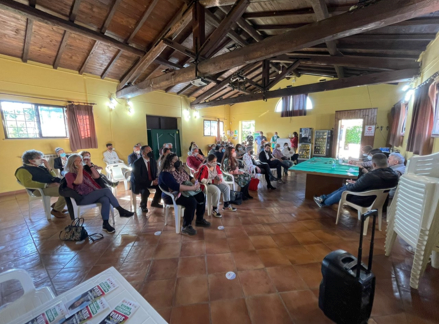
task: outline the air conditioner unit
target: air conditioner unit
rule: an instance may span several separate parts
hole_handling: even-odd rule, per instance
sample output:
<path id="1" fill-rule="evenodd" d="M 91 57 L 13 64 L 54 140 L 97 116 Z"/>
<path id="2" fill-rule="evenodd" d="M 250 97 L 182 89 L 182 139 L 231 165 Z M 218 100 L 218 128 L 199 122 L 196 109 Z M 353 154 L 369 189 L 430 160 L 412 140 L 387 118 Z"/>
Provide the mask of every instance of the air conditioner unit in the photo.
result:
<path id="1" fill-rule="evenodd" d="M 209 83 L 208 81 L 202 78 L 198 78 L 196 79 L 191 81 L 191 84 L 197 87 L 203 87 L 208 85 Z"/>

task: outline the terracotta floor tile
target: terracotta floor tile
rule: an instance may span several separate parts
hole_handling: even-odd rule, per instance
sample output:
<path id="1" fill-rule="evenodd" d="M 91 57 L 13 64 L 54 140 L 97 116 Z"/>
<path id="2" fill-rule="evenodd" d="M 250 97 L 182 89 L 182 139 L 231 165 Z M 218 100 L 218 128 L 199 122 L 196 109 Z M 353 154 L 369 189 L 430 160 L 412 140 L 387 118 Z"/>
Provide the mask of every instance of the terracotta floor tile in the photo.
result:
<path id="1" fill-rule="evenodd" d="M 281 253 L 288 258 L 289 261 L 293 264 L 303 264 L 312 263 L 317 261 L 317 259 L 312 256 L 309 251 L 304 248 L 304 246 L 298 245 L 299 246 L 295 246 L 285 247 L 280 249 Z"/>
<path id="2" fill-rule="evenodd" d="M 264 225 L 264 226 L 269 233 L 270 234 L 276 234 L 289 233 L 289 231 L 282 225 L 284 224 L 279 223 L 277 224 L 270 224 Z"/>
<path id="3" fill-rule="evenodd" d="M 206 243 L 206 254 L 217 254 L 230 252 L 230 250 L 227 239 L 225 238 L 221 238 L 223 239 L 217 239 L 204 242 Z"/>
<path id="4" fill-rule="evenodd" d="M 184 242 L 182 243 L 180 256 L 183 257 L 195 256 L 204 255 L 206 254 L 205 242 L 203 241 L 197 241 L 193 242 Z"/>
<path id="5" fill-rule="evenodd" d="M 212 324 L 251 324 L 251 321 L 248 312 L 245 300 L 243 299 L 237 299 L 233 300 L 228 300 L 212 301 L 210 304 Z"/>
<path id="6" fill-rule="evenodd" d="M 406 314 L 405 313 L 401 313 L 399 314 L 382 316 L 373 318 L 377 324 L 406 324 L 408 323 Z"/>
<path id="7" fill-rule="evenodd" d="M 208 272 L 209 274 L 216 273 L 221 273 L 225 272 L 234 271 L 236 270 L 235 264 L 231 253 L 224 253 L 226 254 L 207 255 L 207 262 Z"/>
<path id="8" fill-rule="evenodd" d="M 159 244 L 156 249 L 155 251 L 154 258 L 157 259 L 175 258 L 180 256 L 181 247 L 181 243 L 166 243 L 162 244 Z"/>
<path id="9" fill-rule="evenodd" d="M 177 279 L 175 294 L 175 305 L 178 306 L 207 302 L 209 301 L 208 282 L 206 274 L 201 276 L 185 277 L 181 277 Z"/>
<path id="10" fill-rule="evenodd" d="M 295 270 L 293 266 L 281 266 L 277 267 L 266 268 L 267 272 L 278 291 L 281 292 L 296 290 L 307 289 L 308 287 L 302 279 Z"/>
<path id="11" fill-rule="evenodd" d="M 174 293 L 176 280 L 174 279 L 167 279 L 165 280 L 159 280 L 147 281 L 144 286 L 141 292 L 140 292 L 143 297 L 155 308 L 171 307 L 173 302 Z"/>
<path id="12" fill-rule="evenodd" d="M 207 304 L 199 304 L 195 305 L 192 305 L 176 307 L 172 309 L 171 315 L 171 319 L 170 323 L 175 324 L 206 324 L 210 322 L 209 305 Z"/>
<path id="13" fill-rule="evenodd" d="M 282 234 L 277 234 L 271 235 L 271 236 L 278 246 L 281 247 L 292 246 L 301 244 L 299 242 L 292 234 L 288 233 L 284 233 Z"/>
<path id="14" fill-rule="evenodd" d="M 227 226 L 225 223 L 225 233 L 227 238 L 240 238 L 247 237 L 247 234 L 242 226 Z"/>
<path id="15" fill-rule="evenodd" d="M 242 251 L 240 252 L 234 252 L 232 253 L 236 266 L 237 270 L 242 271 L 242 270 L 246 270 L 259 269 L 264 268 L 264 266 L 258 255 L 256 251 Z"/>
<path id="16" fill-rule="evenodd" d="M 180 258 L 179 261 L 178 269 L 177 273 L 177 277 L 185 277 L 201 275 L 206 275 L 206 268 L 205 257 L 203 256 L 199 256 L 197 257 L 190 257 Z"/>
<path id="17" fill-rule="evenodd" d="M 283 226 L 291 233 L 300 233 L 307 232 L 310 230 L 301 222 L 295 222 L 291 223 L 284 223 Z"/>
<path id="18" fill-rule="evenodd" d="M 296 271 L 297 271 L 300 276 L 311 289 L 318 288 L 322 279 L 321 268 L 321 263 L 310 263 L 312 264 L 296 265 L 294 266 Z"/>
<path id="19" fill-rule="evenodd" d="M 220 239 L 225 239 L 226 237 L 225 231 L 221 231 L 216 229 L 209 229 L 204 232 L 204 238 L 206 242 L 208 241 Z"/>
<path id="20" fill-rule="evenodd" d="M 216 274 L 212 274 L 208 276 L 209 283 L 210 301 L 213 301 L 225 299 L 234 299 L 244 297 L 242 288 L 239 279 L 237 278 L 230 280 L 226 278 L 226 273 L 218 273 Z"/>
<path id="21" fill-rule="evenodd" d="M 271 295 L 257 296 L 252 297 L 246 299 L 247 306 L 249 314 L 253 324 L 291 324 L 292 322 L 290 317 L 281 300 L 277 294 L 269 294 Z"/>
<path id="22" fill-rule="evenodd" d="M 294 324 L 315 324 L 334 323 L 326 317 L 320 309 L 318 305 L 318 300 L 313 293 L 309 290 L 301 290 L 299 291 L 293 291 L 281 293 L 280 295 L 284 302 L 290 314 L 294 320 Z"/>
<path id="23" fill-rule="evenodd" d="M 265 225 L 258 224 L 256 225 L 244 225 L 243 227 L 247 234 L 247 235 L 251 236 L 258 235 L 264 235 L 269 233 L 265 227 L 263 226 Z"/>
<path id="24" fill-rule="evenodd" d="M 178 264 L 179 259 L 175 258 L 174 259 L 170 259 L 154 260 L 153 261 L 148 277 L 149 281 L 150 280 L 171 279 L 176 277 Z"/>
<path id="25" fill-rule="evenodd" d="M 304 245 L 304 248 L 317 260 L 315 261 L 320 261 L 324 259 L 324 257 L 332 251 L 331 249 L 330 249 L 325 245 L 321 243 L 317 244 Z"/>
<path id="26" fill-rule="evenodd" d="M 241 237 L 243 238 L 228 238 L 227 240 L 231 251 L 233 252 L 244 251 L 254 250 L 255 249 L 250 239 L 246 237 Z"/>
<path id="27" fill-rule="evenodd" d="M 310 244 L 322 243 L 322 241 L 318 238 L 311 232 L 304 232 L 300 233 L 295 233 L 293 234 L 296 239 L 303 245 Z"/>
<path id="28" fill-rule="evenodd" d="M 170 323 L 171 317 L 172 308 L 170 307 L 166 308 L 156 308 L 156 310 L 163 318 L 167 323 Z"/>
<path id="29" fill-rule="evenodd" d="M 265 267 L 269 267 L 283 265 L 291 265 L 290 261 L 285 257 L 279 249 L 271 248 L 273 249 L 269 249 L 257 250 L 257 252 L 261 260 L 265 266 Z"/>
<path id="30" fill-rule="evenodd" d="M 267 235 L 260 235 L 258 236 L 251 236 L 249 237 L 253 245 L 256 249 L 260 249 L 277 248 L 278 246 L 274 241 L 271 236 Z"/>
<path id="31" fill-rule="evenodd" d="M 339 236 L 329 230 L 315 230 L 317 231 L 312 231 L 313 234 L 324 243 L 329 242 L 334 242 L 343 241 L 343 239 Z"/>
<path id="32" fill-rule="evenodd" d="M 238 273 L 239 279 L 242 285 L 242 287 L 246 296 L 259 295 L 263 294 L 267 294 L 277 292 L 274 286 L 266 272 L 265 269 L 257 269 L 255 270 L 239 271 Z"/>

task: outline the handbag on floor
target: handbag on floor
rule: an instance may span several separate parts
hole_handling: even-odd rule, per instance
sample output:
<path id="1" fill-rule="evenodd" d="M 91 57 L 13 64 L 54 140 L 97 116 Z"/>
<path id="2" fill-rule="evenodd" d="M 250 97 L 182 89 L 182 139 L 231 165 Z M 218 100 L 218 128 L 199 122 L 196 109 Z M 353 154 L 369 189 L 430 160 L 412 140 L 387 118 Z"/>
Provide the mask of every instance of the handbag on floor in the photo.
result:
<path id="1" fill-rule="evenodd" d="M 243 195 L 242 192 L 234 191 L 235 190 L 230 190 L 230 204 L 237 205 L 241 205 L 242 203 L 242 199 Z"/>
<path id="2" fill-rule="evenodd" d="M 64 231 L 60 231 L 59 238 L 63 241 L 82 241 L 88 238 L 93 242 L 103 239 L 103 235 L 99 233 L 94 233 L 89 235 L 85 228 L 83 226 L 84 218 L 79 218 L 74 220 L 73 220 L 71 224 L 65 227 Z"/>
<path id="3" fill-rule="evenodd" d="M 256 178 L 252 178 L 249 185 L 249 190 L 253 191 L 257 191 L 258 189 L 259 181 L 260 180 Z"/>

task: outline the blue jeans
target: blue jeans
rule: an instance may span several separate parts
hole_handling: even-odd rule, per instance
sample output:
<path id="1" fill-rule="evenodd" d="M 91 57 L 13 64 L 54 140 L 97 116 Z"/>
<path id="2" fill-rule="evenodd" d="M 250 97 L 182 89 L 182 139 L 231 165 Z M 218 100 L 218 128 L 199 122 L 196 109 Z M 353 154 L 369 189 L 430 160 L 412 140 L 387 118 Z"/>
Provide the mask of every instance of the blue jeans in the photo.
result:
<path id="1" fill-rule="evenodd" d="M 329 206 L 338 203 L 340 200 L 343 192 L 347 190 L 346 185 L 343 185 L 342 187 L 335 191 L 327 195 L 323 195 L 320 197 L 324 200 L 323 203 L 324 206 Z"/>
<path id="2" fill-rule="evenodd" d="M 109 220 L 110 206 L 111 205 L 116 208 L 120 206 L 117 200 L 108 187 L 104 189 L 100 189 L 92 192 L 84 196 L 80 203 L 77 205 L 86 205 L 95 203 L 99 203 L 102 205 L 101 210 L 101 215 L 103 220 Z"/>

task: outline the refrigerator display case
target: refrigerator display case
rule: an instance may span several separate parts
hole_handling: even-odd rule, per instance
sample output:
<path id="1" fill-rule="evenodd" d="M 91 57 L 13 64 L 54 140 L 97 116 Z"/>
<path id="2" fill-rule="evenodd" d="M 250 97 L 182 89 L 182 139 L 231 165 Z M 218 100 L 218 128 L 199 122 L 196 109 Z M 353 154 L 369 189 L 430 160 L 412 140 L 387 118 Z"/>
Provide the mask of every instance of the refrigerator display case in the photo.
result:
<path id="1" fill-rule="evenodd" d="M 298 160 L 300 161 L 307 160 L 311 158 L 312 150 L 312 141 L 313 129 L 311 128 L 300 128 L 299 136 L 299 140 L 298 155 Z"/>
<path id="2" fill-rule="evenodd" d="M 332 153 L 331 151 L 332 137 L 332 131 L 330 130 L 316 130 L 315 135 L 315 140 L 313 156 L 328 157 L 330 157 Z"/>

